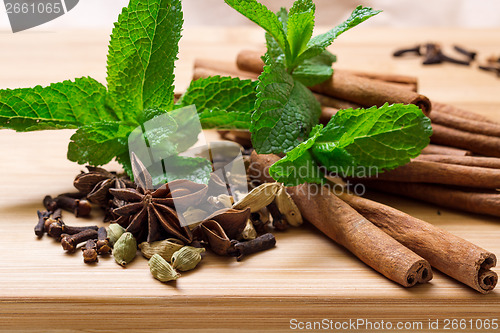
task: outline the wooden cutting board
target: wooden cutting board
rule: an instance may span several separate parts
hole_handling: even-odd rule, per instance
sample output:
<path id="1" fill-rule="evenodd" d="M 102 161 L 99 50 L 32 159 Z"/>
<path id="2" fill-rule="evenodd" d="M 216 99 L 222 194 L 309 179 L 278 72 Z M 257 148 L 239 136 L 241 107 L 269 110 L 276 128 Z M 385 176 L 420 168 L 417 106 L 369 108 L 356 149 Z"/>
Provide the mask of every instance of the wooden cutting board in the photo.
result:
<path id="1" fill-rule="evenodd" d="M 41 201 L 44 195 L 71 191 L 73 177 L 83 168 L 66 160 L 66 150 L 72 130 L 20 134 L 4 129 L 0 134 L 0 283 L 0 330 L 119 330 L 132 328 L 147 331 L 163 328 L 218 331 L 238 329 L 251 331 L 289 330 L 291 319 L 310 321 L 326 319 L 340 322 L 361 319 L 377 322 L 411 322 L 415 331 L 426 331 L 430 320 L 439 320 L 439 331 L 444 330 L 445 319 L 500 319 L 500 292 L 482 295 L 438 272 L 430 283 L 406 289 L 389 281 L 308 225 L 277 234 L 277 248 L 251 256 L 241 262 L 207 253 L 198 269 L 184 274 L 176 283 L 162 284 L 151 277 L 145 258 L 139 257 L 125 269 L 115 264 L 112 257 L 102 258 L 97 265 L 84 265 L 80 252 L 69 256 L 50 238 L 36 239 L 33 233 L 37 209 L 42 209 Z M 390 54 L 396 48 L 430 40 L 441 42 L 446 47 L 456 43 L 478 50 L 481 58 L 500 53 L 500 30 L 397 30 L 360 28 L 342 35 L 331 50 L 338 55 L 338 68 L 417 75 L 420 80 L 420 91 L 434 100 L 456 104 L 500 121 L 500 79 L 472 68 L 453 65 L 422 67 L 417 58 L 393 59 Z M 25 87 L 89 75 L 105 83 L 106 54 L 109 31 L 26 32 L 16 34 L 0 33 L 0 88 Z M 251 28 L 211 29 L 186 29 L 181 45 L 180 60 L 177 65 L 177 91 L 183 90 L 188 84 L 194 59 L 198 54 L 208 58 L 232 60 L 240 49 L 262 47 L 263 37 L 261 30 Z M 500 219 L 462 213 L 392 196 L 369 194 L 374 198 L 441 227 L 482 247 L 500 255 Z M 101 224 L 101 215 L 96 210 L 90 219 L 76 219 L 68 213 L 63 216 L 69 225 Z M 357 331 L 366 331 L 366 326 L 359 326 Z"/>

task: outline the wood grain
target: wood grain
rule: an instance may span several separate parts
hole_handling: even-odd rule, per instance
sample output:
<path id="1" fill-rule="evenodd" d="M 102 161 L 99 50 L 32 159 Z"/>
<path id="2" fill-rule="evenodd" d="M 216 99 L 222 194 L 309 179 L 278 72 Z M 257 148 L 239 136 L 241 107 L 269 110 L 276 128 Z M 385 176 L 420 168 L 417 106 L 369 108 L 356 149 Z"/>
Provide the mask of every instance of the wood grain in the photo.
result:
<path id="1" fill-rule="evenodd" d="M 241 262 L 207 253 L 199 268 L 185 274 L 174 284 L 162 284 L 151 277 L 145 259 L 139 257 L 126 269 L 117 266 L 111 257 L 102 259 L 94 266 L 84 265 L 80 252 L 69 256 L 51 238 L 36 239 L 33 229 L 43 196 L 72 190 L 72 179 L 83 168 L 66 160 L 66 150 L 72 131 L 21 133 L 3 129 L 0 133 L 0 276 L 0 330 L 120 330 L 133 328 L 149 332 L 162 328 L 219 331 L 239 329 L 244 331 L 289 330 L 289 319 L 310 320 L 343 320 L 362 318 L 388 321 L 457 318 L 498 318 L 500 311 L 500 292 L 482 295 L 438 272 L 430 283 L 407 289 L 390 282 L 309 226 L 277 234 L 277 248 L 249 257 Z M 423 68 L 417 58 L 392 59 L 390 55 L 395 48 L 407 45 L 409 41 L 425 41 L 430 36 L 446 45 L 454 43 L 467 45 L 486 57 L 500 45 L 500 30 L 369 30 L 361 28 L 342 36 L 331 50 L 338 55 L 338 68 L 416 75 L 420 78 L 421 91 L 431 99 L 451 103 L 500 120 L 500 80 L 483 72 L 450 64 Z M 89 75 L 105 83 L 105 61 L 109 31 L 71 31 L 51 33 L 17 33 L 0 33 L 0 88 L 29 86 Z M 181 91 L 189 84 L 194 58 L 200 53 L 205 58 L 233 60 L 240 49 L 262 47 L 264 39 L 261 30 L 251 28 L 223 30 L 202 28 L 185 30 L 177 70 L 177 90 Z M 498 219 L 460 213 L 409 200 L 372 193 L 371 197 L 445 229 L 499 255 L 500 251 L 500 225 Z M 84 225 L 100 221 L 100 213 L 94 212 L 91 219 L 75 219 L 67 213 L 63 216 L 68 224 Z"/>

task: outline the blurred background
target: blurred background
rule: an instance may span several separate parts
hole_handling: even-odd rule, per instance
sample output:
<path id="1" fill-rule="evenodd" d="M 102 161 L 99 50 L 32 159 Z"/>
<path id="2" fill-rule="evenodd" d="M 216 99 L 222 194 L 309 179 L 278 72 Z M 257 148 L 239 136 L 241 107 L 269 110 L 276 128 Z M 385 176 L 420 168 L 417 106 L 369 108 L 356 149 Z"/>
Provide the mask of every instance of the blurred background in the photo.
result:
<path id="1" fill-rule="evenodd" d="M 339 23 L 346 18 L 355 6 L 361 4 L 384 10 L 384 14 L 380 15 L 366 23 L 373 26 L 406 27 L 440 27 L 438 26 L 478 28 L 500 27 L 500 0 L 364 0 L 315 0 L 317 7 L 317 25 L 330 26 Z M 79 4 L 67 14 L 55 20 L 35 29 L 42 31 L 69 27 L 80 28 L 111 28 L 122 7 L 127 4 L 129 0 L 80 0 Z M 227 26 L 246 25 L 253 24 L 232 10 L 221 0 L 183 0 L 185 15 L 185 27 L 205 25 L 216 26 L 223 25 Z M 282 6 L 291 7 L 293 0 L 259 0 L 275 12 Z M 0 5 L 0 31 L 10 30 L 8 19 L 3 5 Z"/>

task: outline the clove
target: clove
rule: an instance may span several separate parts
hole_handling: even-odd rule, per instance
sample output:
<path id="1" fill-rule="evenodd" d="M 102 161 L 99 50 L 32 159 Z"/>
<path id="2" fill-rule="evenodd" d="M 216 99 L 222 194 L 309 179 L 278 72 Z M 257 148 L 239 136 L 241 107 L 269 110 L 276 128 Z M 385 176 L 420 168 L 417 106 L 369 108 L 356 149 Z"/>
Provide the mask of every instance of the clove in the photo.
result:
<path id="1" fill-rule="evenodd" d="M 403 55 L 411 53 L 415 54 L 419 56 L 421 55 L 421 47 L 420 45 L 416 45 L 416 46 L 409 48 L 405 48 L 397 50 L 393 53 L 394 58 L 395 57 L 399 57 Z"/>
<path id="2" fill-rule="evenodd" d="M 273 234 L 267 233 L 252 240 L 244 242 L 232 241 L 231 251 L 227 252 L 231 255 L 236 256 L 237 261 L 241 261 L 247 255 L 270 249 L 274 247 L 276 243 L 276 240 Z"/>
<path id="3" fill-rule="evenodd" d="M 98 262 L 98 252 L 96 248 L 96 242 L 92 239 L 88 239 L 84 247 L 82 249 L 83 253 L 84 263 L 88 263 L 87 264 L 91 263 Z"/>
<path id="4" fill-rule="evenodd" d="M 62 212 L 60 208 L 58 208 L 54 211 L 53 211 L 52 215 L 45 220 L 44 227 L 45 232 L 47 232 L 48 233 L 50 226 L 52 223 L 61 221 L 62 216 Z"/>
<path id="5" fill-rule="evenodd" d="M 279 210 L 275 202 L 273 202 L 266 207 L 269 211 L 272 217 L 272 224 L 275 229 L 279 231 L 284 231 L 288 229 L 288 223 L 281 212 Z"/>
<path id="6" fill-rule="evenodd" d="M 458 52 L 462 54 L 467 56 L 471 61 L 475 60 L 477 53 L 478 52 L 469 51 L 462 47 L 457 45 L 454 45 L 454 49 Z"/>
<path id="7" fill-rule="evenodd" d="M 50 195 L 46 195 L 43 200 L 43 204 L 47 211 L 51 212 L 55 211 L 58 207 L 57 208 L 57 203 Z"/>
<path id="8" fill-rule="evenodd" d="M 500 67 L 493 66 L 489 66 L 479 65 L 478 68 L 485 71 L 488 71 L 496 73 L 499 78 L 500 76 Z"/>
<path id="9" fill-rule="evenodd" d="M 265 222 L 263 221 L 259 212 L 254 212 L 256 213 L 251 213 L 250 218 L 254 227 L 257 232 L 257 233 L 261 234 L 266 232 L 266 228 L 267 222 Z"/>
<path id="10" fill-rule="evenodd" d="M 104 227 L 100 227 L 97 231 L 97 244 L 96 242 L 97 253 L 101 255 L 110 253 L 111 252 L 111 248 L 108 237 L 106 228 Z"/>
<path id="11" fill-rule="evenodd" d="M 456 64 L 469 66 L 470 64 L 470 60 L 461 60 L 450 57 L 442 53 L 441 52 L 441 57 L 442 61 L 447 62 L 453 63 Z"/>
<path id="12" fill-rule="evenodd" d="M 96 239 L 97 237 L 97 231 L 93 229 L 88 229 L 73 235 L 65 234 L 62 235 L 61 244 L 64 250 L 71 253 L 75 251 L 77 245 L 90 239 Z"/>
<path id="13" fill-rule="evenodd" d="M 88 226 L 80 227 L 70 226 L 66 225 L 63 221 L 59 220 L 51 224 L 47 232 L 49 236 L 58 239 L 64 234 L 70 235 L 74 235 L 87 230 L 92 230 L 97 231 L 99 227 L 95 226 Z"/>
<path id="14" fill-rule="evenodd" d="M 35 235 L 38 237 L 42 237 L 44 233 L 45 229 L 45 224 L 46 220 L 50 217 L 51 213 L 48 211 L 42 211 L 44 212 L 37 211 L 38 218 L 38 222 L 34 228 Z"/>
<path id="15" fill-rule="evenodd" d="M 442 55 L 440 47 L 438 44 L 431 43 L 427 43 L 425 46 L 425 58 L 423 62 L 424 65 L 437 64 L 441 63 L 443 62 L 442 57 Z"/>
<path id="16" fill-rule="evenodd" d="M 73 197 L 68 194 L 63 194 L 56 197 L 55 201 L 58 207 L 69 211 L 74 213 L 76 217 L 85 217 L 90 215 L 91 209 L 91 205 L 87 200 L 83 199 L 78 199 Z"/>

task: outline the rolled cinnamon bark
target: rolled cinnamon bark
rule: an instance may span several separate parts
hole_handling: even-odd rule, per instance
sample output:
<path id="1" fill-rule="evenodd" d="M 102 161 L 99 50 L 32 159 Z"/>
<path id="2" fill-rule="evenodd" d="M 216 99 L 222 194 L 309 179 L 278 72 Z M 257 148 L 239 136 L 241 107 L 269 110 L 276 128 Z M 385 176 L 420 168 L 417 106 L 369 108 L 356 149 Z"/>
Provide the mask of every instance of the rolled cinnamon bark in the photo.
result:
<path id="1" fill-rule="evenodd" d="M 330 107 L 325 106 L 321 106 L 321 111 L 320 122 L 321 124 L 326 125 L 330 120 L 338 111 L 338 109 Z"/>
<path id="2" fill-rule="evenodd" d="M 399 83 L 394 83 L 366 78 L 352 74 L 347 71 L 335 70 L 333 77 L 329 80 L 311 88 L 315 92 L 341 99 L 357 103 L 363 106 L 370 107 L 374 105 L 381 106 L 386 103 L 393 104 L 393 103 L 414 104 L 421 108 L 424 114 L 428 115 L 431 110 L 431 104 L 428 98 L 413 91 L 403 86 Z M 238 54 L 237 61 L 237 65 L 239 69 L 256 73 L 261 73 L 264 65 L 259 52 L 244 50 Z"/>
<path id="3" fill-rule="evenodd" d="M 242 72 L 238 74 L 236 74 L 228 72 L 224 72 L 207 68 L 197 67 L 199 68 L 194 68 L 193 75 L 193 81 L 197 80 L 200 78 L 206 78 L 212 76 L 226 76 L 237 77 L 243 80 L 248 79 L 252 80 L 256 80 L 256 77 L 253 76 L 253 74 L 248 75 Z"/>
<path id="4" fill-rule="evenodd" d="M 333 76 L 328 80 L 311 88 L 313 91 L 337 98 L 354 102 L 362 105 L 368 107 L 375 105 L 379 107 L 386 103 L 393 104 L 393 103 L 414 104 L 418 106 L 424 114 L 428 115 L 431 110 L 431 103 L 428 98 L 422 95 L 404 88 L 397 87 L 392 84 L 380 81 L 373 80 L 335 71 Z"/>
<path id="5" fill-rule="evenodd" d="M 469 190 L 447 187 L 442 185 L 415 183 L 396 182 L 373 180 L 363 180 L 362 183 L 371 188 L 385 192 L 404 196 L 431 203 L 436 205 L 454 209 L 472 213 L 488 215 L 500 217 L 500 193 L 497 191 L 486 191 L 480 192 L 473 190 Z"/>
<path id="6" fill-rule="evenodd" d="M 486 156 L 500 157 L 500 138 L 462 131 L 437 124 L 432 124 L 433 134 L 431 137 L 431 142 L 443 145 L 461 148 L 469 150 L 474 153 Z"/>
<path id="7" fill-rule="evenodd" d="M 259 74 L 263 71 L 264 63 L 261 57 L 264 53 L 259 51 L 251 50 L 243 50 L 238 53 L 236 61 L 237 67 L 241 70 L 247 71 Z"/>
<path id="8" fill-rule="evenodd" d="M 315 184 L 303 184 L 298 186 L 286 188 L 298 206 L 303 217 L 330 238 L 350 251 L 365 263 L 388 278 L 406 287 L 410 287 L 418 283 L 428 282 L 432 277 L 432 271 L 429 263 L 382 231 L 333 194 L 328 188 Z M 254 176 L 258 170 L 258 176 L 261 181 L 269 180 L 270 176 L 265 174 L 265 169 L 280 157 L 273 155 L 259 155 L 252 152 L 252 164 Z"/>
<path id="9" fill-rule="evenodd" d="M 492 123 L 498 125 L 499 123 L 494 121 L 487 117 L 476 113 L 464 110 L 455 106 L 443 103 L 437 102 L 433 102 L 433 109 L 437 111 L 452 115 L 466 119 L 477 121 Z"/>
<path id="10" fill-rule="evenodd" d="M 320 104 L 324 106 L 331 107 L 337 109 L 350 109 L 348 108 L 357 109 L 362 107 L 362 106 L 358 104 L 351 102 L 343 100 L 342 100 L 328 96 L 316 93 L 314 93 L 314 95 Z"/>
<path id="11" fill-rule="evenodd" d="M 417 91 L 418 85 L 418 80 L 416 77 L 403 75 L 374 73 L 348 70 L 337 69 L 334 71 L 338 71 L 350 75 L 367 78 L 373 80 L 391 83 L 400 88 Z M 241 70 L 252 72 L 260 74 L 262 72 L 264 65 L 262 58 L 263 52 L 252 50 L 243 50 L 238 54 L 236 63 L 238 68 Z"/>
<path id="12" fill-rule="evenodd" d="M 421 155 L 415 158 L 415 160 L 424 161 L 437 162 L 451 164 L 461 165 L 474 167 L 487 168 L 500 169 L 500 158 L 486 157 L 466 156 L 446 155 L 430 154 L 425 155 Z"/>
<path id="13" fill-rule="evenodd" d="M 223 61 L 210 59 L 196 58 L 194 64 L 194 69 L 201 68 L 215 72 L 219 73 L 218 75 L 237 77 L 248 79 L 256 80 L 259 75 L 251 72 L 243 71 L 238 68 L 234 62 Z"/>
<path id="14" fill-rule="evenodd" d="M 461 130 L 469 132 L 492 136 L 500 137 L 500 124 L 493 124 L 495 123 L 467 119 L 447 113 L 434 110 L 429 116 L 432 122 L 436 124 L 440 124 L 444 126 Z"/>
<path id="15" fill-rule="evenodd" d="M 452 164 L 419 160 L 414 160 L 404 165 L 389 171 L 384 172 L 374 177 L 380 180 L 385 180 L 403 182 L 431 183 L 440 184 L 444 184 L 469 187 L 495 189 L 500 188 L 500 170 L 496 169 Z"/>
<path id="16" fill-rule="evenodd" d="M 449 155 L 464 156 L 468 156 L 472 154 L 470 151 L 456 148 L 438 145 L 433 144 L 429 144 L 428 146 L 424 148 L 421 152 L 421 154 L 430 154 Z"/>
<path id="17" fill-rule="evenodd" d="M 494 289 L 498 280 L 497 274 L 489 269 L 496 265 L 496 256 L 486 250 L 431 224 L 411 216 L 391 207 L 363 198 L 344 193 L 338 196 L 366 218 L 393 238 L 427 260 L 431 265 L 446 274 L 482 293 L 487 293 Z"/>
<path id="18" fill-rule="evenodd" d="M 394 83 L 398 83 L 403 85 L 407 85 L 407 88 L 414 91 L 418 91 L 418 81 L 417 77 L 413 76 L 402 75 L 396 74 L 386 74 L 366 72 L 347 70 L 341 70 L 354 75 L 371 79 L 377 80 Z"/>

